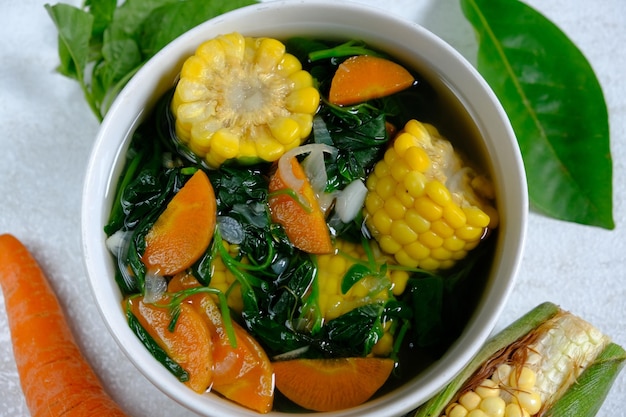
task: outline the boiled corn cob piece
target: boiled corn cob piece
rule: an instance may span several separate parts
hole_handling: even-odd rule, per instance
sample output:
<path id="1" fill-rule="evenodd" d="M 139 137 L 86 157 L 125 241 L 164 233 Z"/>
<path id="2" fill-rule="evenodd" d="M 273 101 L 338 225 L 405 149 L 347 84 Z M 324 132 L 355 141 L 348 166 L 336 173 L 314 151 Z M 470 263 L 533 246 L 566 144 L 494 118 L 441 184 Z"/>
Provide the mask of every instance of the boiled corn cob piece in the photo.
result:
<path id="1" fill-rule="evenodd" d="M 375 302 L 384 302 L 403 293 L 409 278 L 409 272 L 402 270 L 387 270 L 383 277 L 374 274 L 362 278 L 357 282 L 344 294 L 341 289 L 342 280 L 351 267 L 358 262 L 367 263 L 369 259 L 362 245 L 338 239 L 335 242 L 335 253 L 318 255 L 318 278 L 319 296 L 318 303 L 323 319 L 327 321 L 338 317 L 358 307 Z M 385 332 L 373 349 L 373 354 L 377 356 L 388 356 L 393 348 L 392 322 L 384 324 Z M 381 253 L 376 263 L 385 262 Z"/>
<path id="2" fill-rule="evenodd" d="M 175 125 L 177 137 L 210 168 L 217 168 L 227 160 L 237 160 L 244 163 L 254 163 L 260 160 L 275 161 L 286 151 L 300 145 L 310 133 L 312 126 L 312 118 L 319 105 L 320 97 L 310 74 L 304 70 L 296 57 L 286 52 L 284 44 L 275 39 L 245 37 L 238 33 L 230 33 L 204 42 L 196 49 L 195 53 L 184 62 L 171 104 L 171 109 L 176 121 Z"/>
<path id="3" fill-rule="evenodd" d="M 335 242 L 335 252 L 318 256 L 318 283 L 320 291 L 319 306 L 324 320 L 331 320 L 355 308 L 372 302 L 389 300 L 390 294 L 390 289 L 394 296 L 403 292 L 409 277 L 408 272 L 399 270 L 388 270 L 384 278 L 373 276 L 366 276 L 353 285 L 346 294 L 342 294 L 341 285 L 344 276 L 356 262 L 368 262 L 368 258 L 362 245 L 338 239 Z M 383 278 L 386 282 L 382 282 Z"/>
<path id="4" fill-rule="evenodd" d="M 570 389 L 578 389 L 584 384 L 583 373 L 593 365 L 610 344 L 609 338 L 587 322 L 546 302 L 489 342 L 477 357 L 450 385 L 418 410 L 416 417 L 434 416 L 457 417 L 485 417 L 489 416 L 510 417 L 560 415 L 554 413 L 554 407 Z M 620 364 L 624 359 L 624 352 L 620 347 L 615 358 Z M 586 400 L 598 401 L 598 397 Z M 567 415 L 584 415 L 576 413 Z"/>
<path id="5" fill-rule="evenodd" d="M 368 189 L 364 211 L 367 227 L 379 243 L 382 250 L 394 256 L 396 261 L 403 266 L 433 270 L 450 268 L 476 246 L 487 233 L 498 226 L 498 215 L 492 203 L 494 192 L 492 184 L 485 176 L 479 175 L 464 162 L 448 140 L 441 136 L 434 126 L 411 119 L 396 136 L 384 155 L 384 159 L 378 162 L 365 182 Z"/>

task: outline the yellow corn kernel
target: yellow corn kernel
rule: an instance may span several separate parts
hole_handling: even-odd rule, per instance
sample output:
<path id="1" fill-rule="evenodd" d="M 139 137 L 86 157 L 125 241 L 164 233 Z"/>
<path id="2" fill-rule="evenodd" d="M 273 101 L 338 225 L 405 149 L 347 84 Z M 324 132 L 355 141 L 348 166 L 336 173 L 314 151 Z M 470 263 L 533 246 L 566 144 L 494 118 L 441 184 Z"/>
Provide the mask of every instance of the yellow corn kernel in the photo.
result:
<path id="1" fill-rule="evenodd" d="M 530 415 L 526 409 L 522 408 L 519 404 L 511 403 L 506 406 L 505 411 L 504 417 L 530 417 Z"/>
<path id="2" fill-rule="evenodd" d="M 473 391 L 468 391 L 460 396 L 458 402 L 462 405 L 469 411 L 471 411 L 478 408 L 482 399 L 480 396 Z"/>
<path id="3" fill-rule="evenodd" d="M 451 203 L 452 199 L 451 195 L 448 189 L 440 181 L 434 180 L 427 183 L 425 189 L 426 194 L 433 200 L 433 202 L 443 207 Z"/>
<path id="4" fill-rule="evenodd" d="M 384 177 L 379 177 L 376 183 L 376 192 L 382 199 L 386 201 L 390 198 L 394 196 L 397 184 L 391 175 Z"/>
<path id="5" fill-rule="evenodd" d="M 282 60 L 285 53 L 285 46 L 279 40 L 269 38 L 262 39 L 255 52 L 255 62 L 262 71 L 271 71 L 275 69 Z"/>
<path id="6" fill-rule="evenodd" d="M 385 332 L 381 338 L 377 342 L 372 349 L 372 353 L 376 356 L 384 357 L 389 356 L 393 349 L 393 341 L 394 343 L 393 337 L 389 332 Z"/>
<path id="7" fill-rule="evenodd" d="M 448 238 L 454 236 L 455 229 L 450 226 L 444 218 L 432 222 L 431 226 L 431 230 L 436 234 L 442 238 Z"/>
<path id="8" fill-rule="evenodd" d="M 476 241 L 480 238 L 483 233 L 483 229 L 467 225 L 456 230 L 455 235 L 461 239 L 467 242 L 471 242 Z"/>
<path id="9" fill-rule="evenodd" d="M 423 233 L 429 230 L 431 226 L 431 222 L 426 219 L 419 214 L 415 209 L 411 208 L 406 211 L 405 216 L 405 220 L 409 226 L 413 230 L 417 233 Z"/>
<path id="10" fill-rule="evenodd" d="M 500 391 L 499 385 L 490 379 L 485 379 L 476 387 L 475 392 L 484 399 L 490 397 L 499 397 Z"/>
<path id="11" fill-rule="evenodd" d="M 313 116 L 319 105 L 319 93 L 313 86 L 312 77 L 302 69 L 301 63 L 292 55 L 285 52 L 285 47 L 280 41 L 270 38 L 246 38 L 237 32 L 218 36 L 201 44 L 192 56 L 184 62 L 171 104 L 178 139 L 196 153 L 211 168 L 217 168 L 226 160 L 235 160 L 241 163 L 250 164 L 262 160 L 270 162 L 277 160 L 284 152 L 297 146 L 311 134 Z"/>
<path id="12" fill-rule="evenodd" d="M 320 100 L 319 92 L 312 86 L 292 91 L 286 98 L 286 102 L 285 105 L 286 109 L 294 113 L 316 113 Z"/>
<path id="13" fill-rule="evenodd" d="M 298 122 L 289 117 L 280 117 L 269 123 L 269 127 L 273 137 L 279 142 L 283 145 L 287 145 L 291 143 L 300 139 L 300 127 Z"/>
<path id="14" fill-rule="evenodd" d="M 404 130 L 412 135 L 421 143 L 422 143 L 429 138 L 430 135 L 425 126 L 426 125 L 421 123 L 416 120 L 410 120 L 404 125 Z"/>
<path id="15" fill-rule="evenodd" d="M 446 413 L 447 417 L 466 417 L 468 414 L 468 410 L 464 407 L 458 403 L 454 403 L 449 409 Z"/>
<path id="16" fill-rule="evenodd" d="M 403 220 L 394 221 L 391 225 L 391 235 L 395 241 L 404 246 L 409 244 L 417 240 L 418 234 L 412 230 L 408 224 Z"/>
<path id="17" fill-rule="evenodd" d="M 414 259 L 419 261 L 425 259 L 430 256 L 431 250 L 430 248 L 426 246 L 421 242 L 417 241 L 407 245 L 405 249 L 409 256 L 410 256 Z"/>
<path id="18" fill-rule="evenodd" d="M 235 61 L 235 62 L 243 60 L 245 52 L 246 46 L 246 39 L 239 33 L 234 32 L 228 34 L 222 35 L 214 39 L 221 45 L 224 51 L 227 61 Z"/>
<path id="19" fill-rule="evenodd" d="M 424 194 L 425 190 L 426 182 L 426 177 L 422 173 L 418 171 L 412 170 L 404 177 L 403 183 L 405 187 L 412 197 L 416 198 L 420 197 Z"/>
<path id="20" fill-rule="evenodd" d="M 393 147 L 395 151 L 400 157 L 404 157 L 407 150 L 414 147 L 419 146 L 413 135 L 405 132 L 400 132 L 395 138 L 393 143 Z"/>
<path id="21" fill-rule="evenodd" d="M 484 411 L 487 416 L 492 417 L 503 417 L 505 412 L 506 403 L 503 399 L 498 396 L 491 396 L 483 398 L 480 404 L 480 410 Z"/>
<path id="22" fill-rule="evenodd" d="M 429 230 L 419 235 L 419 241 L 424 244 L 427 248 L 433 249 L 441 247 L 443 243 L 443 239 L 437 235 L 433 232 Z"/>
<path id="23" fill-rule="evenodd" d="M 486 228 L 489 224 L 489 216 L 485 212 L 478 208 L 474 207 L 464 207 L 463 210 L 466 215 L 467 223 L 472 226 L 479 228 Z"/>
<path id="24" fill-rule="evenodd" d="M 390 167 L 390 171 L 392 176 L 396 182 L 401 183 L 406 175 L 410 170 L 409 165 L 400 158 Z"/>
<path id="25" fill-rule="evenodd" d="M 515 401 L 531 415 L 536 414 L 541 408 L 542 402 L 540 396 L 537 392 L 533 391 L 530 392 L 526 391 L 522 391 L 520 392 L 516 392 L 513 397 Z"/>
<path id="26" fill-rule="evenodd" d="M 389 235 L 385 235 L 380 238 L 379 242 L 381 249 L 387 253 L 391 254 L 395 254 L 397 252 L 401 249 L 402 249 L 402 245 L 395 241 L 392 236 Z"/>
<path id="27" fill-rule="evenodd" d="M 399 220 L 404 218 L 405 213 L 407 209 L 397 197 L 394 195 L 387 198 L 384 204 L 384 208 L 387 213 L 392 220 Z"/>
<path id="28" fill-rule="evenodd" d="M 195 52 L 195 56 L 202 59 L 206 64 L 208 69 L 220 69 L 226 67 L 226 57 L 223 45 L 216 39 L 212 39 L 204 42 L 198 46 Z M 180 76 L 183 76 L 182 72 Z"/>
<path id="29" fill-rule="evenodd" d="M 450 226 L 454 229 L 458 229 L 466 224 L 466 216 L 464 211 L 459 207 L 452 203 L 444 206 L 442 216 Z"/>
<path id="30" fill-rule="evenodd" d="M 426 152 L 422 149 L 418 147 L 414 147 L 407 150 L 405 154 L 408 163 L 411 169 L 420 172 L 424 173 L 429 169 L 431 165 L 431 161 Z"/>
<path id="31" fill-rule="evenodd" d="M 509 385 L 514 388 L 517 388 L 521 390 L 530 390 L 535 386 L 536 382 L 536 374 L 533 370 L 529 368 L 524 366 L 517 372 L 513 372 L 510 374 Z"/>
<path id="32" fill-rule="evenodd" d="M 418 260 L 411 256 L 409 254 L 405 248 L 401 248 L 394 253 L 394 259 L 400 264 L 412 268 L 416 268 L 419 264 L 419 260 Z"/>
<path id="33" fill-rule="evenodd" d="M 311 134 L 313 121 L 313 115 L 308 113 L 296 113 L 289 116 L 300 125 L 300 136 L 301 140 L 307 138 Z"/>
<path id="34" fill-rule="evenodd" d="M 375 211 L 372 219 L 370 222 L 374 227 L 377 232 L 381 234 L 386 235 L 390 234 L 391 230 L 391 225 L 393 221 L 389 216 L 386 211 L 382 210 L 377 210 L 379 211 Z"/>
<path id="35" fill-rule="evenodd" d="M 288 77 L 293 74 L 301 70 L 302 70 L 302 66 L 300 62 L 293 54 L 285 53 L 282 58 L 282 59 L 278 64 L 276 69 L 280 75 L 284 77 Z"/>
<path id="36" fill-rule="evenodd" d="M 239 140 L 237 136 L 226 129 L 220 129 L 212 135 L 211 140 L 213 152 L 225 160 L 236 157 L 239 152 Z"/>
<path id="37" fill-rule="evenodd" d="M 396 188 L 395 195 L 399 200 L 405 207 L 412 207 L 414 204 L 414 198 L 408 191 L 404 186 L 403 184 L 398 184 L 398 187 Z"/>
<path id="38" fill-rule="evenodd" d="M 374 171 L 374 175 L 369 177 L 377 178 L 381 178 L 385 177 L 390 174 L 390 168 L 388 164 L 383 160 L 382 160 L 375 165 Z"/>
<path id="39" fill-rule="evenodd" d="M 389 148 L 385 153 L 383 159 L 389 167 L 392 167 L 397 159 L 398 159 L 398 155 L 397 154 L 393 148 Z"/>
<path id="40" fill-rule="evenodd" d="M 257 154 L 260 158 L 266 161 L 275 161 L 279 159 L 285 151 L 285 147 L 277 141 L 273 139 L 270 132 L 260 128 L 255 129 L 255 146 Z"/>
<path id="41" fill-rule="evenodd" d="M 313 79 L 309 72 L 304 70 L 300 70 L 290 74 L 288 78 L 292 81 L 294 89 L 299 90 L 304 88 L 313 86 Z"/>
<path id="42" fill-rule="evenodd" d="M 419 214 L 428 220 L 432 222 L 442 217 L 443 211 L 442 207 L 438 205 L 431 199 L 424 196 L 416 199 L 414 204 L 415 208 Z"/>
<path id="43" fill-rule="evenodd" d="M 368 212 L 375 213 L 382 209 L 384 205 L 384 199 L 380 198 L 378 194 L 374 193 L 367 193 L 365 201 L 365 206 Z M 369 178 L 375 178 L 374 176 Z"/>
<path id="44" fill-rule="evenodd" d="M 390 272 L 390 278 L 393 284 L 392 291 L 393 295 L 398 296 L 404 293 L 409 277 L 409 272 L 402 270 L 394 270 Z"/>
<path id="45" fill-rule="evenodd" d="M 439 261 L 445 261 L 452 260 L 452 252 L 442 247 L 437 247 L 432 249 L 430 253 L 432 258 Z M 446 268 L 441 268 L 444 269 L 448 269 Z"/>

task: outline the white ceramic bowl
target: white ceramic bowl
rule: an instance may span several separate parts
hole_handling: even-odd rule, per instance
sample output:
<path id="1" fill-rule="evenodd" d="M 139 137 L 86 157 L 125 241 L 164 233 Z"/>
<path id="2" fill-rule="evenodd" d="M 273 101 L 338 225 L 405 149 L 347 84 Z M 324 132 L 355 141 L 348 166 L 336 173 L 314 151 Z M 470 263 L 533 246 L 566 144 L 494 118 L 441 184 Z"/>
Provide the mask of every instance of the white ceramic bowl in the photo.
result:
<path id="1" fill-rule="evenodd" d="M 139 371 L 171 398 L 203 416 L 254 416 L 258 414 L 212 395 L 198 395 L 179 382 L 153 358 L 129 328 L 120 305 L 121 296 L 114 278 L 114 263 L 105 246 L 104 226 L 108 217 L 118 177 L 124 161 L 123 156 L 133 131 L 157 98 L 171 86 L 183 60 L 203 41 L 220 34 L 237 31 L 249 36 L 270 36 L 280 38 L 296 35 L 361 39 L 392 54 L 418 70 L 429 80 L 434 80 L 454 93 L 473 119 L 484 141 L 481 145 L 494 177 L 501 222 L 495 256 L 488 281 L 477 308 L 460 336 L 440 359 L 414 378 L 392 392 L 356 408 L 322 415 L 335 416 L 394 416 L 410 411 L 430 397 L 460 371 L 486 340 L 493 328 L 513 286 L 522 254 L 527 216 L 527 194 L 523 166 L 516 140 L 503 109 L 486 83 L 468 62 L 447 44 L 419 25 L 365 6 L 335 1 L 279 1 L 255 5 L 220 16 L 186 33 L 162 50 L 137 73 L 118 97 L 103 121 L 93 149 L 85 180 L 82 211 L 82 231 L 84 255 L 90 282 L 97 305 L 112 335 Z"/>

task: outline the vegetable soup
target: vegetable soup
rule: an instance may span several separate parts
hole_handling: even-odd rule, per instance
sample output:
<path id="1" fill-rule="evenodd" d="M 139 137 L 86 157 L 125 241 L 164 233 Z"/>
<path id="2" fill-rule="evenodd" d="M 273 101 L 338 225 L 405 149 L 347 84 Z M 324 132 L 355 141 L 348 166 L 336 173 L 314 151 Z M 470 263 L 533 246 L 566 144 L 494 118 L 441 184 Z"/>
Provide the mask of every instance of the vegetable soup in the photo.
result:
<path id="1" fill-rule="evenodd" d="M 245 37 L 235 32 L 205 41 L 184 63 L 175 86 L 162 97 L 133 135 L 106 230 L 107 244 L 118 264 L 116 280 L 125 298 L 123 305 L 133 330 L 157 360 L 198 394 L 211 391 L 259 412 L 311 410 L 326 411 L 352 407 L 409 380 L 443 354 L 462 331 L 483 290 L 497 236 L 498 217 L 489 166 L 485 166 L 476 126 L 453 93 L 440 80 L 428 79 L 399 60 L 360 41 L 332 41 L 302 37 L 283 40 Z M 331 381 L 360 388 L 341 391 Z"/>

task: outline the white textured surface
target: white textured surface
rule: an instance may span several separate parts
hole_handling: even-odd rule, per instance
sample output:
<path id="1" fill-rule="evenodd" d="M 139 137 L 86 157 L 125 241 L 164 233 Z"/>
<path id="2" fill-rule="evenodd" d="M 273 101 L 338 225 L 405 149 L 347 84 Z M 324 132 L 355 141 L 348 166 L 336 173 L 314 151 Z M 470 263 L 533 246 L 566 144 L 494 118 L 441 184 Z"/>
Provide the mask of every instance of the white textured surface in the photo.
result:
<path id="1" fill-rule="evenodd" d="M 45 269 L 71 320 L 71 325 L 82 349 L 115 399 L 134 417 L 189 416 L 193 415 L 162 394 L 142 377 L 124 356 L 108 334 L 91 298 L 80 253 L 79 210 L 84 169 L 98 125 L 88 108 L 76 83 L 57 74 L 56 31 L 43 7 L 45 0 L 3 0 L 0 24 L 0 233 L 13 233 L 29 247 Z M 622 346 L 626 346 L 626 223 L 626 94 L 626 84 L 623 80 L 626 65 L 624 20 L 626 16 L 626 2 L 619 0 L 592 2 L 580 0 L 527 1 L 557 24 L 579 47 L 591 62 L 603 87 L 609 111 L 614 165 L 614 215 L 617 228 L 612 231 L 566 223 L 531 214 L 525 255 L 517 285 L 498 324 L 501 329 L 542 301 L 552 301 L 593 323 Z M 472 30 L 461 14 L 458 0 L 360 0 L 422 24 L 447 41 L 473 62 L 476 48 Z M 12 354 L 3 301 L 0 297 L 0 417 L 29 416 L 22 396 Z M 622 402 L 626 397 L 626 372 L 619 376 L 598 416 L 625 416 Z"/>

